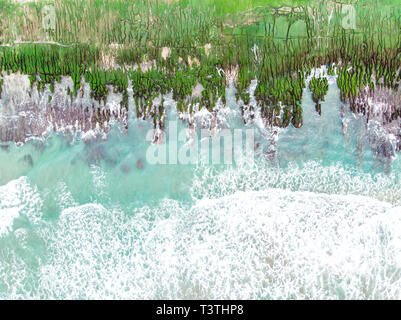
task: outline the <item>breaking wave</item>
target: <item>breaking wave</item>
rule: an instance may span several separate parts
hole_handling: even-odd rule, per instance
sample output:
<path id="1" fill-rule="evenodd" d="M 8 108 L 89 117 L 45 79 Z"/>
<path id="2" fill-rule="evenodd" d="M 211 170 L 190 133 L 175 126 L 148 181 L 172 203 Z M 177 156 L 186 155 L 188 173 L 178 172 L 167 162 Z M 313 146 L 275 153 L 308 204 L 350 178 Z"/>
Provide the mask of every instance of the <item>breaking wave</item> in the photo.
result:
<path id="1" fill-rule="evenodd" d="M 2 196 L 0 211 L 2 230 L 0 241 L 0 298 L 80 298 L 217 299 L 316 299 L 401 298 L 401 206 L 394 201 L 400 198 L 400 192 L 391 176 L 371 178 L 337 167 L 324 168 L 317 163 L 309 163 L 305 168 L 269 169 L 233 168 L 213 173 L 207 169 L 197 168 L 191 191 L 194 200 L 188 202 L 164 198 L 154 204 L 131 208 L 123 208 L 116 203 L 91 203 L 77 205 L 66 185 L 59 185 L 56 196 L 62 209 L 57 219 L 39 218 L 44 207 L 40 192 L 25 177 L 12 181 L 0 189 Z M 105 186 L 95 179 L 96 189 L 100 192 Z M 102 176 L 101 168 L 97 168 L 97 175 Z"/>

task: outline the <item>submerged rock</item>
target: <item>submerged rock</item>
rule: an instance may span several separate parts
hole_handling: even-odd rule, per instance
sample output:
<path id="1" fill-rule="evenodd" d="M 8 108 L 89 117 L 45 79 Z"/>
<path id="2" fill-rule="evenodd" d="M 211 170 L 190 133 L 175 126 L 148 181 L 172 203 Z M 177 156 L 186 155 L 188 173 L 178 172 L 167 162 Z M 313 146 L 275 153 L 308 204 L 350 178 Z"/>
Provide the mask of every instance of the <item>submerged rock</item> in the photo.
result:
<path id="1" fill-rule="evenodd" d="M 27 164 L 31 167 L 34 165 L 33 159 L 31 155 L 29 154 L 26 155 L 22 158 L 20 160 Z"/>
<path id="2" fill-rule="evenodd" d="M 89 164 L 98 164 L 103 160 L 105 159 L 105 154 L 103 146 L 97 144 L 92 147 L 87 149 L 86 148 L 85 154 L 86 162 Z"/>
<path id="3" fill-rule="evenodd" d="M 144 168 L 143 161 L 144 160 L 140 159 L 138 161 L 137 159 L 136 166 L 136 167 L 138 170 L 142 170 Z"/>

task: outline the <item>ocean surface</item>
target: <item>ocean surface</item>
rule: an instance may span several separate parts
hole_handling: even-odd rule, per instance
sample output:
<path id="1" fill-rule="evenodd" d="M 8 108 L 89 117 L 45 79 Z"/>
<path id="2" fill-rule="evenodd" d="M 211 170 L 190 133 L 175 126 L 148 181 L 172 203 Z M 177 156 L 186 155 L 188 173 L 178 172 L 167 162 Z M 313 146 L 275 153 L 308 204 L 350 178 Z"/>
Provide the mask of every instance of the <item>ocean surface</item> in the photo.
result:
<path id="1" fill-rule="evenodd" d="M 341 104 L 335 78 L 331 77 L 328 95 L 322 105 L 322 116 L 316 112 L 309 90 L 305 89 L 303 103 L 304 126 L 298 130 L 291 126 L 283 129 L 265 128 L 258 117 L 245 125 L 231 86 L 228 95 L 228 106 L 218 112 L 220 126 L 230 129 L 255 129 L 255 154 L 245 154 L 238 164 L 150 164 L 145 155 L 152 143 L 144 138 L 153 123 L 130 116 L 128 134 L 118 123 L 114 125 L 106 140 L 87 142 L 78 135 L 54 133 L 44 139 L 33 139 L 22 145 L 11 144 L 0 149 L 0 299 L 321 299 L 401 299 L 401 159 L 396 153 L 391 159 L 384 159 L 377 155 L 369 143 L 371 135 L 380 135 L 380 131 L 369 130 L 365 119 L 348 111 L 341 117 Z M 177 119 L 173 100 L 167 99 L 169 121 Z M 188 126 L 179 120 L 179 130 Z M 207 118 L 207 113 L 201 111 L 198 116 Z M 181 141 L 180 148 L 189 141 Z M 167 146 L 171 143 L 167 133 Z"/>

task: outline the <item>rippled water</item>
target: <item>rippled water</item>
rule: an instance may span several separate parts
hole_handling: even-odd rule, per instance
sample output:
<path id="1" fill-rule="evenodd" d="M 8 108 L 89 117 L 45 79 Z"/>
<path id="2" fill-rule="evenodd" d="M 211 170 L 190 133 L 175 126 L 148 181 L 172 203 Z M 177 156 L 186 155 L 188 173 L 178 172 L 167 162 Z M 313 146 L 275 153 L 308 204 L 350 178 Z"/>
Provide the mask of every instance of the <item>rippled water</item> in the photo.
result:
<path id="1" fill-rule="evenodd" d="M 322 108 L 322 117 L 316 113 L 309 92 L 304 95 L 304 127 L 279 129 L 276 145 L 276 157 L 272 157 L 271 130 L 263 128 L 259 119 L 255 121 L 257 149 L 255 160 L 232 165 L 152 165 L 146 162 L 146 151 L 150 144 L 144 137 L 153 124 L 130 117 L 128 136 L 116 124 L 106 141 L 88 143 L 54 134 L 44 141 L 31 141 L 19 147 L 13 145 L 0 150 L 0 298 L 196 298 L 309 299 L 401 298 L 401 162 L 398 155 L 392 160 L 390 170 L 385 160 L 377 159 L 369 145 L 364 121 L 346 111 L 347 132 L 343 134 L 339 92 L 332 78 L 330 89 Z M 239 109 L 231 93 L 228 108 L 220 112 L 228 128 L 243 128 Z M 168 118 L 176 119 L 172 106 Z M 137 168 L 138 160 L 142 160 L 142 167 Z"/>

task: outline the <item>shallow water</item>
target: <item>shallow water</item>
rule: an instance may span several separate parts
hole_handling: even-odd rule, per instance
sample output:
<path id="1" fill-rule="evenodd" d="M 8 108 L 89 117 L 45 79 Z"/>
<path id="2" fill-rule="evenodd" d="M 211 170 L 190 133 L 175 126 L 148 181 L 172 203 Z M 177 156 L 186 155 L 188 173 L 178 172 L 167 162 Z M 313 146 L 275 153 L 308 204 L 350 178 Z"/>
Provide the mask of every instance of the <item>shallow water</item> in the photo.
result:
<path id="1" fill-rule="evenodd" d="M 127 136 L 117 123 L 106 140 L 89 143 L 60 134 L 54 134 L 42 141 L 32 140 L 23 146 L 10 145 L 8 149 L 0 149 L 0 298 L 202 298 L 295 299 L 325 298 L 340 299 L 371 298 L 401 298 L 401 162 L 398 155 L 392 160 L 390 170 L 386 161 L 376 158 L 368 143 L 365 122 L 346 111 L 347 132 L 343 134 L 338 88 L 331 77 L 329 93 L 322 105 L 322 116 L 317 114 L 309 92 L 305 91 L 303 103 L 304 124 L 302 128 L 279 129 L 276 145 L 271 144 L 271 130 L 264 128 L 257 116 L 254 124 L 243 125 L 231 91 L 228 107 L 220 112 L 223 128 L 255 128 L 255 138 L 259 146 L 253 158 L 247 153 L 242 162 L 231 165 L 191 164 L 152 165 L 146 161 L 146 153 L 151 143 L 144 138 L 153 124 L 131 117 Z M 169 121 L 177 118 L 170 100 Z M 179 121 L 179 129 L 187 127 Z"/>

